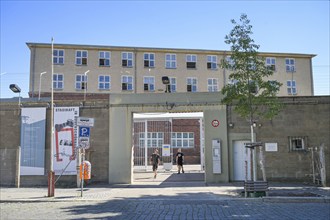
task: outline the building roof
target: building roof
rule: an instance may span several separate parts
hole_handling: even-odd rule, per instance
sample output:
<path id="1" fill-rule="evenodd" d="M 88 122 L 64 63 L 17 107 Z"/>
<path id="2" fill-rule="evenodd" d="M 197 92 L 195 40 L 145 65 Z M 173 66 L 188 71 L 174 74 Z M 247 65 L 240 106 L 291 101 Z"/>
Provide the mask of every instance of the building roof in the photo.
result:
<path id="1" fill-rule="evenodd" d="M 164 51 L 168 52 L 187 53 L 185 52 L 193 53 L 191 52 L 210 54 L 210 53 L 223 54 L 229 54 L 232 52 L 228 50 L 221 50 L 199 49 L 195 49 L 173 48 L 162 48 L 144 47 L 122 46 L 99 45 L 93 45 L 71 44 L 54 44 L 54 47 L 61 48 L 75 49 L 79 48 L 88 49 L 103 49 L 112 50 L 123 51 L 154 52 L 164 52 Z M 316 54 L 312 54 L 290 53 L 267 52 L 266 52 L 260 52 L 258 53 L 267 56 L 286 57 L 290 56 L 295 57 L 305 57 L 312 58 L 316 56 Z M 27 45 L 30 49 L 34 47 L 44 47 L 48 48 L 51 47 L 51 43 L 40 43 L 26 42 Z"/>

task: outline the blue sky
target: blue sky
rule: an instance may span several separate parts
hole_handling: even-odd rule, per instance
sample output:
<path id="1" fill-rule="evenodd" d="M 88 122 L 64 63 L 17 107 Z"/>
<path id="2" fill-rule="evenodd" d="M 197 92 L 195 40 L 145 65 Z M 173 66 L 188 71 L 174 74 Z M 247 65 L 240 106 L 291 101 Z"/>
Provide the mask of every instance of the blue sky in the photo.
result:
<path id="1" fill-rule="evenodd" d="M 313 59 L 313 67 L 315 95 L 330 95 L 329 82 L 329 0 L 317 1 L 12 1 L 1 0 L 1 89 L 0 98 L 10 98 L 16 96 L 9 88 L 9 84 L 14 83 L 21 87 L 23 97 L 27 97 L 29 83 L 30 55 L 26 42 L 45 43 L 50 43 L 53 36 L 55 43 L 146 47 L 229 50 L 229 45 L 224 43 L 224 38 L 232 28 L 231 19 L 238 20 L 242 13 L 246 13 L 251 21 L 254 33 L 252 37 L 260 47 L 259 52 L 280 52 L 312 54 L 318 55 Z"/>

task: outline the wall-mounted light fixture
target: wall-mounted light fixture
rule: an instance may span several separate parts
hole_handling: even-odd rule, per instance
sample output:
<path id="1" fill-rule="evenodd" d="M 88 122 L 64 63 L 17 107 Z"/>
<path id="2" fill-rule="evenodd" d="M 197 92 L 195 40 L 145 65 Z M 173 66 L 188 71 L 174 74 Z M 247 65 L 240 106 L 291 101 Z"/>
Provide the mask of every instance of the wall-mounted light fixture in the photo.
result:
<path id="1" fill-rule="evenodd" d="M 171 91 L 170 92 L 169 86 L 170 82 L 169 77 L 165 76 L 163 76 L 162 79 L 162 81 L 166 88 L 165 93 L 170 93 Z"/>
<path id="2" fill-rule="evenodd" d="M 235 123 L 231 122 L 227 125 L 231 128 L 235 127 L 234 126 L 234 124 Z"/>
<path id="3" fill-rule="evenodd" d="M 21 97 L 20 96 L 21 90 L 19 86 L 15 84 L 10 84 L 9 88 L 15 93 L 19 93 L 19 107 L 20 105 L 20 99 Z"/>

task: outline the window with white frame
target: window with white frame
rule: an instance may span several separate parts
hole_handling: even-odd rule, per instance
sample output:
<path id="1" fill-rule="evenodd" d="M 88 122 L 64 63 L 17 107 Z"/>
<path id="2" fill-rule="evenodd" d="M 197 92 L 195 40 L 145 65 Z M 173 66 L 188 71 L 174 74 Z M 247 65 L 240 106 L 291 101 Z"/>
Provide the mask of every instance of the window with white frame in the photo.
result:
<path id="1" fill-rule="evenodd" d="M 145 138 L 145 134 L 146 133 L 142 132 L 140 133 L 139 134 L 139 147 L 145 147 L 145 141 L 147 141 L 147 147 L 150 148 L 158 148 L 162 147 L 162 146 L 164 142 L 164 133 L 160 132 L 147 132 L 147 138 Z"/>
<path id="2" fill-rule="evenodd" d="M 192 132 L 172 132 L 171 139 L 171 144 L 173 148 L 193 148 L 194 146 L 194 133 Z"/>
<path id="3" fill-rule="evenodd" d="M 98 89 L 101 90 L 110 90 L 111 86 L 111 77 L 108 75 L 99 75 L 98 80 Z"/>
<path id="4" fill-rule="evenodd" d="M 81 50 L 77 50 L 76 53 L 76 65 L 87 65 L 88 53 L 88 51 Z"/>
<path id="5" fill-rule="evenodd" d="M 188 69 L 196 69 L 197 55 L 193 55 L 189 54 L 187 55 L 186 56 L 186 65 Z"/>
<path id="6" fill-rule="evenodd" d="M 289 147 L 290 151 L 303 151 L 307 149 L 307 136 L 290 136 L 288 137 L 289 143 Z"/>
<path id="7" fill-rule="evenodd" d="M 155 77 L 151 76 L 145 76 L 144 79 L 144 91 L 154 91 L 155 89 Z"/>
<path id="8" fill-rule="evenodd" d="M 133 77 L 131 76 L 122 76 L 121 80 L 123 81 L 121 81 L 122 85 L 122 90 L 125 91 L 132 91 L 133 89 Z"/>
<path id="9" fill-rule="evenodd" d="M 122 66 L 125 67 L 133 67 L 133 53 L 131 52 L 122 52 Z"/>
<path id="10" fill-rule="evenodd" d="M 110 66 L 110 59 L 111 55 L 110 52 L 106 51 L 100 51 L 99 54 L 99 66 Z"/>
<path id="11" fill-rule="evenodd" d="M 151 68 L 155 67 L 155 54 L 153 53 L 144 53 L 144 67 L 153 67 Z"/>
<path id="12" fill-rule="evenodd" d="M 177 68 L 176 67 L 176 54 L 166 54 L 165 57 L 165 67 L 169 69 Z"/>
<path id="13" fill-rule="evenodd" d="M 64 50 L 62 49 L 54 49 L 53 52 L 53 64 L 64 64 Z"/>
<path id="14" fill-rule="evenodd" d="M 288 95 L 295 95 L 297 94 L 296 83 L 293 79 L 293 81 L 289 80 L 287 82 L 287 91 Z"/>
<path id="15" fill-rule="evenodd" d="M 295 59 L 291 58 L 286 58 L 285 61 L 286 68 L 286 72 L 292 73 L 290 72 L 295 72 L 296 68 L 295 67 Z"/>
<path id="16" fill-rule="evenodd" d="M 58 74 L 54 73 L 53 76 L 53 88 L 59 90 L 64 89 L 64 78 L 63 74 Z"/>
<path id="17" fill-rule="evenodd" d="M 207 69 L 216 70 L 217 68 L 217 56 L 215 55 L 208 55 L 207 58 Z"/>
<path id="18" fill-rule="evenodd" d="M 266 57 L 266 65 L 268 69 L 275 71 L 276 69 L 276 59 L 272 57 Z"/>
<path id="19" fill-rule="evenodd" d="M 167 89 L 169 93 L 170 92 L 171 93 L 176 92 L 176 86 L 177 88 L 176 83 L 176 78 L 170 77 L 169 78 L 170 83 L 167 85 Z"/>
<path id="20" fill-rule="evenodd" d="M 209 78 L 207 79 L 208 85 L 207 84 L 208 92 L 218 92 L 218 79 L 214 78 Z"/>
<path id="21" fill-rule="evenodd" d="M 197 78 L 193 77 L 189 77 L 191 78 L 187 78 L 187 92 L 197 92 Z"/>
<path id="22" fill-rule="evenodd" d="M 76 87 L 74 87 L 78 90 L 83 90 L 87 89 L 87 80 L 88 76 L 83 74 L 77 74 L 76 77 L 76 84 L 75 82 Z"/>
<path id="23" fill-rule="evenodd" d="M 229 56 L 226 57 L 226 62 L 228 63 L 229 67 L 228 69 L 233 70 L 233 68 L 235 64 L 234 60 Z"/>

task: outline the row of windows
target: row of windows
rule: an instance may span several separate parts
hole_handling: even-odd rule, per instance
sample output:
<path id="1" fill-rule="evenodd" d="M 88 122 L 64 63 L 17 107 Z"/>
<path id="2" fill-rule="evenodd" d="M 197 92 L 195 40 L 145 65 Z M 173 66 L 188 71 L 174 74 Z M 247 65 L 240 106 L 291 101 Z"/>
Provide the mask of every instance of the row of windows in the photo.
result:
<path id="1" fill-rule="evenodd" d="M 111 90 L 111 75 L 98 75 L 98 90 Z M 83 90 L 87 89 L 88 76 L 83 74 L 77 74 L 75 80 L 75 89 L 79 90 Z M 133 91 L 134 87 L 133 86 L 134 81 L 133 76 L 127 76 L 125 75 L 121 77 L 121 86 L 123 91 Z M 153 92 L 156 90 L 155 85 L 155 76 L 143 76 L 143 90 Z M 186 82 L 187 92 L 198 92 L 198 79 L 195 77 L 187 77 Z M 53 85 L 54 89 L 60 90 L 64 89 L 64 74 L 53 74 Z M 219 91 L 218 79 L 214 78 L 207 78 L 207 92 L 215 92 Z M 296 95 L 297 93 L 296 85 L 296 81 L 292 80 L 287 80 L 287 93 L 290 95 Z M 170 83 L 167 87 L 167 91 L 172 92 L 177 92 L 177 79 L 173 77 L 170 77 Z"/>
<path id="2" fill-rule="evenodd" d="M 77 50 L 75 54 L 75 65 L 87 65 L 88 61 L 88 51 L 84 50 Z M 133 67 L 134 63 L 133 52 L 121 52 L 121 65 L 124 67 Z M 110 67 L 111 65 L 111 52 L 107 51 L 99 51 L 99 66 Z M 177 68 L 177 54 L 166 53 L 165 56 L 165 68 L 169 69 L 173 69 Z M 155 53 L 144 53 L 143 59 L 144 67 L 155 68 Z M 53 49 L 53 64 L 64 64 L 64 54 L 65 54 L 63 49 Z M 191 69 L 197 69 L 197 55 L 191 54 L 186 54 L 186 68 Z M 216 55 L 207 55 L 207 69 L 217 70 L 218 65 L 218 59 Z M 285 60 L 286 72 L 294 72 L 296 68 L 295 67 L 295 59 L 291 58 L 286 58 Z M 276 58 L 270 57 L 266 57 L 266 66 L 275 71 L 276 71 Z M 234 65 L 234 61 L 228 55 L 226 59 L 230 65 Z"/>
<path id="3" fill-rule="evenodd" d="M 98 75 L 98 90 L 111 90 L 111 75 Z M 80 90 L 87 89 L 88 76 L 83 74 L 77 74 L 75 77 L 75 89 Z M 149 91 L 153 92 L 156 90 L 155 85 L 155 76 L 143 76 L 143 91 Z M 133 85 L 134 81 L 133 80 L 133 76 L 129 76 L 123 75 L 121 78 L 122 91 L 131 91 L 134 89 Z M 60 90 L 64 89 L 64 74 L 53 74 L 53 85 L 54 89 Z M 186 80 L 187 92 L 197 92 L 197 78 L 193 77 L 188 77 Z M 214 78 L 208 78 L 207 81 L 207 88 L 209 92 L 215 92 L 219 91 L 218 79 Z M 177 78 L 170 78 L 170 83 L 167 89 L 171 92 L 176 92 L 177 84 Z"/>
<path id="4" fill-rule="evenodd" d="M 176 148 L 193 148 L 194 146 L 194 133 L 192 132 L 172 132 L 171 135 L 171 147 Z M 158 147 L 156 148 L 162 147 L 162 146 L 164 142 L 164 133 L 160 132 L 148 132 L 147 134 L 147 138 L 145 138 L 145 133 L 139 133 L 139 147 L 145 147 L 146 142 L 147 143 L 147 147 L 151 148 L 152 147 Z"/>

